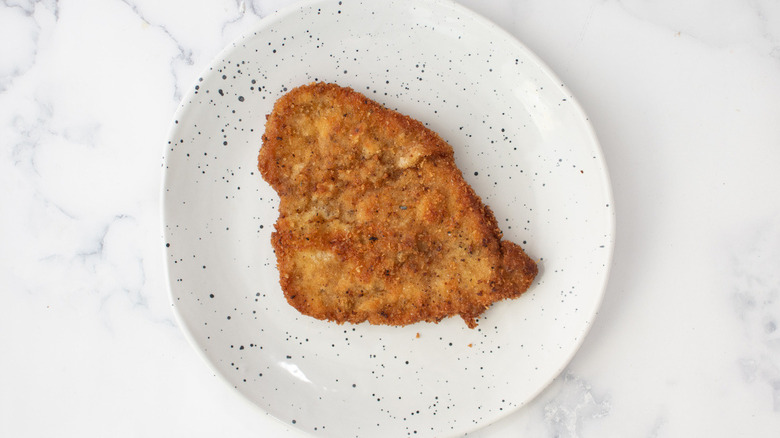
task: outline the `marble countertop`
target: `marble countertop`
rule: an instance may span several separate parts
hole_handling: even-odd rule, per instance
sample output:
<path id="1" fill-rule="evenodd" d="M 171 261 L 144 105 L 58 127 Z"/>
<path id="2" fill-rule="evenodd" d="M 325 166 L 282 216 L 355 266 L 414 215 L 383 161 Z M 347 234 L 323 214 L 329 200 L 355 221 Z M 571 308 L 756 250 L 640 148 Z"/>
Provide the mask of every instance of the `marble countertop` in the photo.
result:
<path id="1" fill-rule="evenodd" d="M 776 436 L 780 431 L 780 115 L 780 3 L 772 1 L 543 1 L 528 2 L 464 0 L 460 3 L 491 20 L 526 44 L 564 80 L 591 119 L 610 169 L 617 219 L 617 240 L 609 283 L 599 317 L 578 353 L 557 379 L 529 404 L 499 422 L 468 435 L 473 437 L 732 436 Z M 161 246 L 160 191 L 163 148 L 170 122 L 184 92 L 224 46 L 291 1 L 102 1 L 10 0 L 0 6 L 0 251 L 0 352 L 0 436 L 235 436 L 302 437 L 301 433 L 262 414 L 207 369 L 176 324 L 168 297 Z"/>

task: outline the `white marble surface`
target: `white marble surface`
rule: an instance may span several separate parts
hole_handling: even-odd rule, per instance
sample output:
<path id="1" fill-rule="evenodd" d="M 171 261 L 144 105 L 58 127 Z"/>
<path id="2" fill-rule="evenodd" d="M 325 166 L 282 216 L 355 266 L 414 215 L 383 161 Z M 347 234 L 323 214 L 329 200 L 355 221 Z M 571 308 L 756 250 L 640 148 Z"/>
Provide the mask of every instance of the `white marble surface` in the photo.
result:
<path id="1" fill-rule="evenodd" d="M 614 264 L 602 310 L 587 340 L 565 371 L 534 401 L 503 421 L 468 435 L 475 437 L 580 437 L 777 436 L 780 432 L 780 185 L 780 2 L 765 1 L 470 1 L 461 3 L 501 25 L 542 58 L 577 96 L 597 131 L 611 172 L 618 222 Z M 182 95 L 221 48 L 289 1 L 6 1 L 0 7 L 0 187 L 0 436 L 235 436 L 299 437 L 303 435 L 260 413 L 208 371 L 173 320 L 164 278 L 159 197 L 163 149 L 169 124 Z"/>

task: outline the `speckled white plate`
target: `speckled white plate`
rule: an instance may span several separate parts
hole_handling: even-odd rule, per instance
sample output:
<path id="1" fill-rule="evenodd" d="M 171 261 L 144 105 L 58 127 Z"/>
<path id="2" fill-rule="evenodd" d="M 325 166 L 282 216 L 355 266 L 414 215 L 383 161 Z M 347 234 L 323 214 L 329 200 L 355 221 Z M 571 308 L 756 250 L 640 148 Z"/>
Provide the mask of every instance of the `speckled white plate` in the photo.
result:
<path id="1" fill-rule="evenodd" d="M 565 86 L 530 51 L 492 23 L 449 1 L 342 1 L 307 2 L 264 19 L 255 31 L 228 47 L 190 89 L 176 115 L 166 155 L 163 201 L 166 251 L 172 301 L 181 326 L 216 372 L 268 414 L 314 435 L 337 437 L 457 436 L 494 421 L 523 406 L 552 381 L 572 358 L 596 315 L 604 291 L 613 244 L 614 214 L 608 177 L 599 146 L 586 117 Z M 399 328 L 367 325 L 338 325 L 302 316 L 287 304 L 280 289 L 270 237 L 277 214 L 278 196 L 260 177 L 255 167 L 266 115 L 277 98 L 287 90 L 318 79 L 351 87 L 384 104 L 422 121 L 453 145 L 458 166 L 483 200 L 493 209 L 506 238 L 521 244 L 539 263 L 540 275 L 528 293 L 516 300 L 496 304 L 481 317 L 478 328 L 470 331 L 460 318 Z"/>

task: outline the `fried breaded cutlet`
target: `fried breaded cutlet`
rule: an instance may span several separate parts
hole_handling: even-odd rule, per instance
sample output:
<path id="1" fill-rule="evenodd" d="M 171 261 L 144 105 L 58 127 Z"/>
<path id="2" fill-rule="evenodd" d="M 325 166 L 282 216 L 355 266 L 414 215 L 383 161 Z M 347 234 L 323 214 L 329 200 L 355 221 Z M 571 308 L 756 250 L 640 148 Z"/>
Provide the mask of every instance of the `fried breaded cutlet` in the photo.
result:
<path id="1" fill-rule="evenodd" d="M 422 321 L 437 322 L 446 317 L 460 315 L 470 328 L 476 327 L 475 319 L 495 301 L 517 297 L 527 290 L 537 273 L 537 266 L 517 244 L 503 240 L 494 215 L 467 184 L 455 164 L 452 147 L 418 121 L 388 109 L 351 89 L 325 83 L 314 83 L 293 89 L 277 101 L 268 117 L 258 167 L 263 177 L 280 196 L 279 217 L 272 237 L 282 289 L 288 302 L 305 315 L 338 322 L 404 325 Z"/>

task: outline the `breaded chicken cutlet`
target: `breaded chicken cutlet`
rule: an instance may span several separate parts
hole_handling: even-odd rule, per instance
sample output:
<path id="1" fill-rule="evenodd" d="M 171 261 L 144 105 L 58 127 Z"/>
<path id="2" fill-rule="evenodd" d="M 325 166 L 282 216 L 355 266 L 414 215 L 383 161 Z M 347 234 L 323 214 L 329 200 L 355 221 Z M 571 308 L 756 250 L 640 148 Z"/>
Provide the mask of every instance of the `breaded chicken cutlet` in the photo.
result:
<path id="1" fill-rule="evenodd" d="M 460 315 L 470 328 L 476 327 L 475 319 L 495 301 L 517 297 L 527 290 L 538 272 L 535 262 L 515 243 L 504 241 L 493 214 L 468 185 L 455 165 L 452 147 L 419 122 L 384 107 L 349 88 L 325 83 L 314 83 L 293 89 L 277 101 L 268 116 L 258 166 L 262 176 L 280 196 L 279 216 L 272 237 L 282 288 L 287 301 L 304 315 L 337 322 L 405 325 L 421 321 L 437 322 L 446 317 Z"/>

